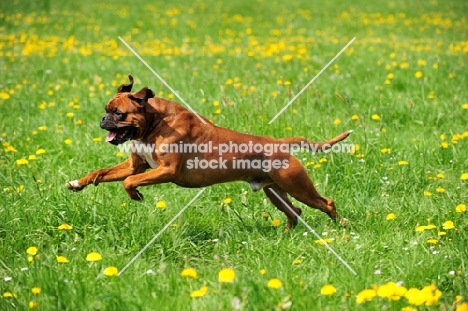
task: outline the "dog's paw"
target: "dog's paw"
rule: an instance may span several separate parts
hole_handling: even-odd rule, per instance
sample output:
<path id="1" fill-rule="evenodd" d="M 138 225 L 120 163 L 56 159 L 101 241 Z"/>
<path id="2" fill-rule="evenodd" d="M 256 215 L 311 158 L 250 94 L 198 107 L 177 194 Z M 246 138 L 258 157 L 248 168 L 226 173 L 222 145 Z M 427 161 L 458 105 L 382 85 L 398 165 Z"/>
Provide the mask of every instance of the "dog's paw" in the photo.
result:
<path id="1" fill-rule="evenodd" d="M 144 198 L 143 194 L 136 189 L 135 189 L 131 191 L 126 190 L 129 196 L 132 200 L 140 201 L 144 199 Z"/>
<path id="2" fill-rule="evenodd" d="M 70 190 L 75 191 L 79 191 L 83 189 L 84 187 L 85 186 L 80 186 L 77 180 L 74 180 L 66 183 L 66 187 Z"/>

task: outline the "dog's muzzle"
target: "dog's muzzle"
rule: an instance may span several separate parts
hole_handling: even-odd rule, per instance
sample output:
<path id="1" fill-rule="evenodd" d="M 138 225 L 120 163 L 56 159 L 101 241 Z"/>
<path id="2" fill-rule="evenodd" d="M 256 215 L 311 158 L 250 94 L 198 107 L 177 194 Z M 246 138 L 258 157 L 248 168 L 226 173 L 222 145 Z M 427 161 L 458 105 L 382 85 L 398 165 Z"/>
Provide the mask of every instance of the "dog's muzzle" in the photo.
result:
<path id="1" fill-rule="evenodd" d="M 121 144 L 129 140 L 130 140 L 136 136 L 138 132 L 137 128 L 130 126 L 119 127 L 115 124 L 115 120 L 111 114 L 107 113 L 102 118 L 100 125 L 101 128 L 109 131 L 105 141 L 115 145 Z"/>

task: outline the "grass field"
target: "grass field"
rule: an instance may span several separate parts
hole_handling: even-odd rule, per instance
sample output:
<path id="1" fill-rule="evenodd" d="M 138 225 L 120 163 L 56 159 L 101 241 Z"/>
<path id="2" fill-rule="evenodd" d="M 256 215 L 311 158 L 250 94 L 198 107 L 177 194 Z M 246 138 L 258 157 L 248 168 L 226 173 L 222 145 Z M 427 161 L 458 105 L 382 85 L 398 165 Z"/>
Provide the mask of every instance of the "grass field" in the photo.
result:
<path id="1" fill-rule="evenodd" d="M 0 3 L 0 142 L 0 310 L 36 308 L 42 310 L 344 310 L 468 310 L 468 215 L 468 90 L 468 3 L 464 1 L 294 1 L 172 1 L 35 1 L 17 0 Z M 116 272 L 107 267 L 122 269 L 199 191 L 169 184 L 140 188 L 146 199 L 138 203 L 128 199 L 121 183 L 100 184 L 72 194 L 64 184 L 95 169 L 115 165 L 127 157 L 105 141 L 105 133 L 98 125 L 106 103 L 131 73 L 136 79 L 135 90 L 147 84 L 158 96 L 179 101 L 118 39 L 120 35 L 199 113 L 221 126 L 248 133 L 278 137 L 301 136 L 323 141 L 351 128 L 354 132 L 347 142 L 357 144 L 355 153 L 298 154 L 320 193 L 335 200 L 339 212 L 352 223 L 345 229 L 320 212 L 302 205 L 303 217 L 358 274 L 353 275 L 301 224 L 285 234 L 286 217 L 266 200 L 265 194 L 251 192 L 247 183 L 234 183 L 212 186 L 120 276 L 105 276 Z M 270 126 L 268 122 L 355 36 L 357 40 Z M 230 267 L 235 274 L 234 282 L 219 282 L 219 271 Z"/>

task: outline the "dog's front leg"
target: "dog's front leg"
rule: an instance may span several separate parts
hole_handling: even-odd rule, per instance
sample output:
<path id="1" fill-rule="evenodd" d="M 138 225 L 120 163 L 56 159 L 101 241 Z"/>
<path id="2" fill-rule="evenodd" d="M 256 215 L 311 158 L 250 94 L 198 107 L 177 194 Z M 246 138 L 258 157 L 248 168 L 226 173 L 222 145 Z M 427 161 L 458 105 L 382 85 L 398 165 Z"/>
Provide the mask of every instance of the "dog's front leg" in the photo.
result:
<path id="1" fill-rule="evenodd" d="M 100 169 L 90 173 L 84 177 L 80 179 L 71 181 L 66 183 L 67 188 L 71 190 L 78 191 L 82 190 L 85 187 L 90 184 L 98 185 L 99 183 L 104 182 L 120 181 L 123 180 L 129 176 L 143 172 L 149 168 L 148 164 L 141 159 L 138 155 L 132 154 L 129 159 L 115 166 L 110 168 Z"/>
<path id="2" fill-rule="evenodd" d="M 173 166 L 160 166 L 153 170 L 145 172 L 140 174 L 129 176 L 125 179 L 123 184 L 125 189 L 127 193 L 130 198 L 135 200 L 139 200 L 143 199 L 143 196 L 136 188 L 140 186 L 144 186 L 163 183 L 174 181 L 176 174 L 177 169 Z"/>

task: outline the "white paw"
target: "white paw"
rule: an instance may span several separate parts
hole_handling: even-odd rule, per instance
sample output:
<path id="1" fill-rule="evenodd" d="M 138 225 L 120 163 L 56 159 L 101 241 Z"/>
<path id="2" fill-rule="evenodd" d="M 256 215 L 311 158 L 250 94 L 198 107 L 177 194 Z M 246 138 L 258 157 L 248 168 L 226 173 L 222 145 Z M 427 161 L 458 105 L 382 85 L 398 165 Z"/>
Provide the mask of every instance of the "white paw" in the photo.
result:
<path id="1" fill-rule="evenodd" d="M 76 180 L 72 180 L 74 181 L 67 182 L 66 185 L 68 189 L 73 190 L 80 190 L 83 188 L 78 184 L 80 183 Z"/>

